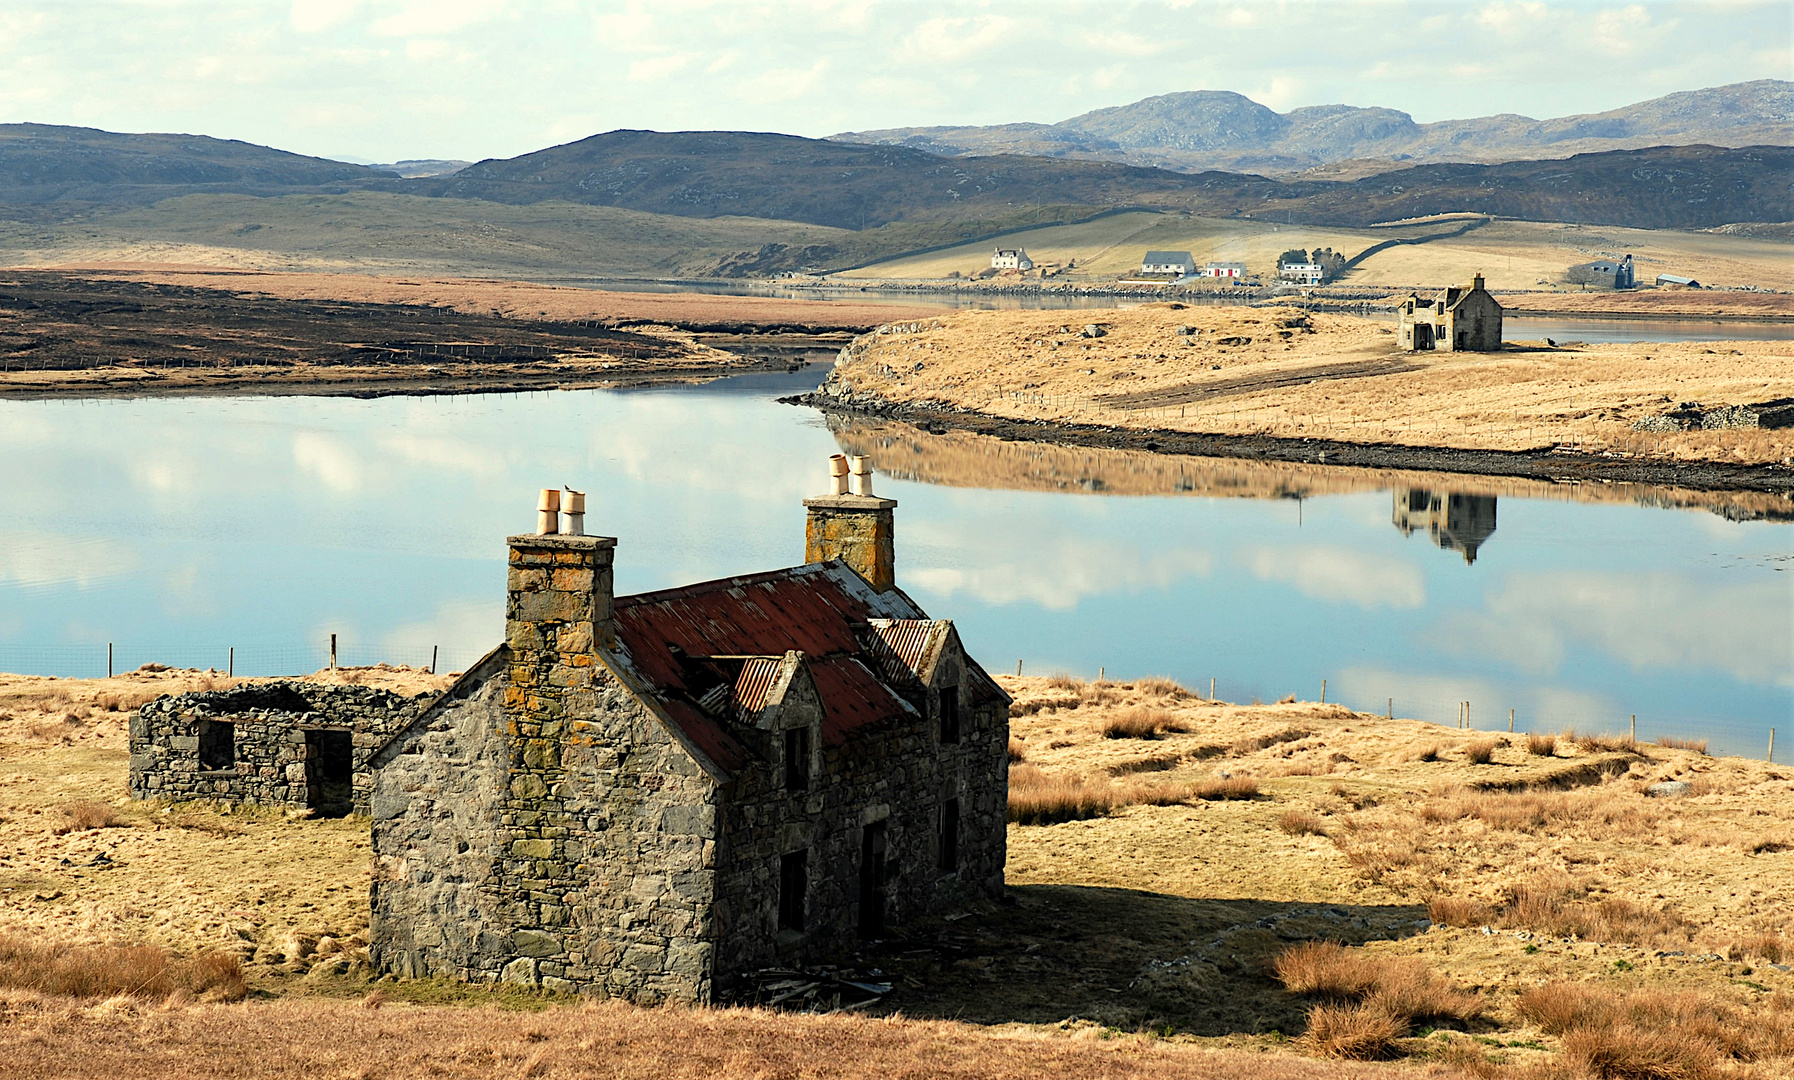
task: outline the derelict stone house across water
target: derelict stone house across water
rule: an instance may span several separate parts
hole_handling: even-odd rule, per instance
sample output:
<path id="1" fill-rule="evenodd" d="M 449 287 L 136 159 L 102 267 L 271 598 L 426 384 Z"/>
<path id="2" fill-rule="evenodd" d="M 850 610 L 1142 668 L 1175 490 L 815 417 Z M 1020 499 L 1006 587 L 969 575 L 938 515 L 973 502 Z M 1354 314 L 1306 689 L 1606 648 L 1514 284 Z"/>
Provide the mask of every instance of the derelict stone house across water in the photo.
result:
<path id="1" fill-rule="evenodd" d="M 292 680 L 158 698 L 142 707 L 129 723 L 129 792 L 136 799 L 207 800 L 309 809 L 322 817 L 368 812 L 372 778 L 368 762 L 374 750 L 425 708 L 429 702 L 366 687 L 329 685 Z"/>
<path id="2" fill-rule="evenodd" d="M 894 584 L 893 501 L 872 496 L 870 473 L 831 458 L 833 494 L 809 500 L 805 565 L 632 596 L 612 596 L 613 539 L 584 536 L 581 517 L 562 532 L 546 493 L 538 534 L 510 537 L 506 640 L 374 754 L 371 958 L 378 969 L 403 975 L 513 982 L 648 1001 L 713 1001 L 750 971 L 824 958 L 905 919 L 1001 895 L 1005 857 L 1008 697 L 964 650 L 951 622 L 931 618 Z"/>
<path id="3" fill-rule="evenodd" d="M 1411 351 L 1497 351 L 1501 348 L 1503 308 L 1485 288 L 1483 275 L 1475 275 L 1470 287 L 1452 286 L 1439 293 L 1431 302 L 1423 301 L 1414 293 L 1398 305 L 1398 348 Z"/>

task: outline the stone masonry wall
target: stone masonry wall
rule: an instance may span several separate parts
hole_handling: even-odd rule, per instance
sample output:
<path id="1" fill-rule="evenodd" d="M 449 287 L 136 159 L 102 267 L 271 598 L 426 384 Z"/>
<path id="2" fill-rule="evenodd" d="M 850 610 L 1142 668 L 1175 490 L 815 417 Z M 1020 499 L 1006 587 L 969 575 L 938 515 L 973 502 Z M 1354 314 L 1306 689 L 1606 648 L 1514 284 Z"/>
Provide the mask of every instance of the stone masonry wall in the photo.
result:
<path id="1" fill-rule="evenodd" d="M 551 537 L 512 537 L 506 662 L 479 697 L 442 711 L 382 756 L 374 833 L 376 864 L 370 951 L 378 968 L 404 974 L 507 981 L 651 1002 L 712 999 L 715 785 L 658 719 L 605 666 L 597 651 L 610 642 L 610 539 Z M 459 713 L 477 712 L 487 734 L 477 739 Z M 454 875 L 438 875 L 437 865 L 454 866 Z"/>
<path id="2" fill-rule="evenodd" d="M 770 966 L 820 961 L 851 949 L 858 939 L 862 846 L 865 826 L 886 822 L 886 924 L 894 926 L 922 914 L 941 912 L 1002 895 L 1006 850 L 1007 712 L 988 706 L 964 713 L 959 743 L 942 745 L 937 737 L 938 688 L 924 690 L 923 715 L 910 723 L 857 733 L 843 745 L 822 747 L 820 766 L 805 792 L 793 794 L 784 789 L 782 732 L 741 733 L 745 739 L 758 736 L 756 760 L 734 779 L 725 802 L 719 848 L 717 981 L 719 991 L 728 992 L 742 973 Z M 780 856 L 801 849 L 808 851 L 807 927 L 800 940 L 781 939 L 778 926 Z M 946 799 L 959 799 L 960 823 L 957 870 L 943 874 L 939 869 L 941 813 Z M 795 682 L 784 707 L 821 718 L 812 684 Z M 935 680 L 945 686 L 960 682 L 960 657 L 943 657 Z"/>
<path id="3" fill-rule="evenodd" d="M 383 690 L 287 680 L 159 698 L 143 706 L 130 722 L 129 791 L 134 799 L 211 800 L 297 807 L 308 806 L 307 762 L 314 750 L 307 745 L 306 730 L 344 730 L 352 733 L 353 810 L 367 814 L 373 779 L 367 763 L 375 748 L 429 705 L 432 695 L 409 698 Z M 202 720 L 232 724 L 233 764 L 227 768 L 202 768 L 199 731 Z"/>

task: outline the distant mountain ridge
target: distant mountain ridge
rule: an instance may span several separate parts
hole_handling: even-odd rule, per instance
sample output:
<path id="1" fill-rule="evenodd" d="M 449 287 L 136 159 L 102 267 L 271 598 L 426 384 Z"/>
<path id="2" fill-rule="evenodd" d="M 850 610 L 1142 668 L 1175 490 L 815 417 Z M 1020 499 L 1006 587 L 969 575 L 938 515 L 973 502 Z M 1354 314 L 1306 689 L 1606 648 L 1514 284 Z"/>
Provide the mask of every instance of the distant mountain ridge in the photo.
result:
<path id="1" fill-rule="evenodd" d="M 1015 123 L 984 127 L 916 127 L 840 133 L 831 140 L 907 147 L 945 156 L 1016 154 L 1108 161 L 1186 171 L 1217 170 L 1290 173 L 1340 162 L 1370 159 L 1393 163 L 1481 162 L 1566 157 L 1576 154 L 1654 146 L 1703 144 L 1727 147 L 1794 144 L 1794 81 L 1761 80 L 1676 93 L 1605 112 L 1542 120 L 1511 114 L 1419 124 L 1408 113 L 1386 108 L 1333 105 L 1310 106 L 1281 113 L 1230 91 L 1193 91 L 1168 94 L 1086 113 L 1055 124 Z"/>
<path id="2" fill-rule="evenodd" d="M 25 123 L 0 125 L 0 203 L 39 204 L 54 202 L 135 203 L 199 191 L 257 194 L 327 189 L 393 175 L 363 166 L 301 155 L 240 141 L 185 134 L 125 134 L 87 128 Z"/>

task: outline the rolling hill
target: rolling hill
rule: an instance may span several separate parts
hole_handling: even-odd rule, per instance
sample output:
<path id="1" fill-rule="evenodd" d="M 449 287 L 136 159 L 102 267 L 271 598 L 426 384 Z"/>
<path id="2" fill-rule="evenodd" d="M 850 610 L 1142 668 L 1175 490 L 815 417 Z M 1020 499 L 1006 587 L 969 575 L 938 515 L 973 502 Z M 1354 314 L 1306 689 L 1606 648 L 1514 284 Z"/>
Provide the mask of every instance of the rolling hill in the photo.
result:
<path id="1" fill-rule="evenodd" d="M 394 175 L 357 165 L 300 155 L 245 142 L 184 134 L 125 134 L 86 128 L 36 124 L 0 124 L 0 204 L 26 206 L 56 203 L 141 204 L 197 192 L 262 194 L 290 193 L 296 190 L 347 190 L 348 185 Z"/>
<path id="2" fill-rule="evenodd" d="M 1126 105 L 1100 109 L 1053 124 L 1015 123 L 982 127 L 917 127 L 841 133 L 831 138 L 856 143 L 910 147 L 945 156 L 1016 154 L 1112 161 L 1192 172 L 1215 169 L 1289 173 L 1338 162 L 1375 160 L 1387 167 L 1432 162 L 1496 162 L 1668 145 L 1705 144 L 1726 147 L 1794 144 L 1794 82 L 1762 80 L 1672 94 L 1605 112 L 1543 120 L 1512 114 L 1420 124 L 1407 113 L 1387 108 L 1321 105 L 1280 112 L 1228 91 L 1190 91 L 1157 96 Z"/>

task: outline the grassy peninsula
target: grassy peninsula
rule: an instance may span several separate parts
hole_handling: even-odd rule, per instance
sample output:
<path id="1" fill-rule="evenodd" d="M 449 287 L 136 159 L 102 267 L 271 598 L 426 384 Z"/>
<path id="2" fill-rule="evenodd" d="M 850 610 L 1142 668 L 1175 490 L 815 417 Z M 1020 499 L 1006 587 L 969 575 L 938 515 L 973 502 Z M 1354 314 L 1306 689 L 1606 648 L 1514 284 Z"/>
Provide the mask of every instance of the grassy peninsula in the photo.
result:
<path id="1" fill-rule="evenodd" d="M 815 402 L 828 407 L 932 418 L 953 427 L 956 415 L 988 418 L 1010 424 L 1016 437 L 1051 440 L 1055 429 L 1074 425 L 1119 431 L 1315 442 L 1301 460 L 1340 461 L 1328 451 L 1347 447 L 1525 454 L 1552 451 L 1613 462 L 1778 467 L 1794 461 L 1794 428 L 1640 431 L 1634 425 L 1695 402 L 1704 409 L 1794 397 L 1794 351 L 1787 342 L 1630 343 L 1514 342 L 1494 353 L 1406 352 L 1396 350 L 1393 320 L 1269 307 L 1187 306 L 1172 302 L 1097 313 L 1050 311 L 969 311 L 888 326 L 854 341 Z"/>

